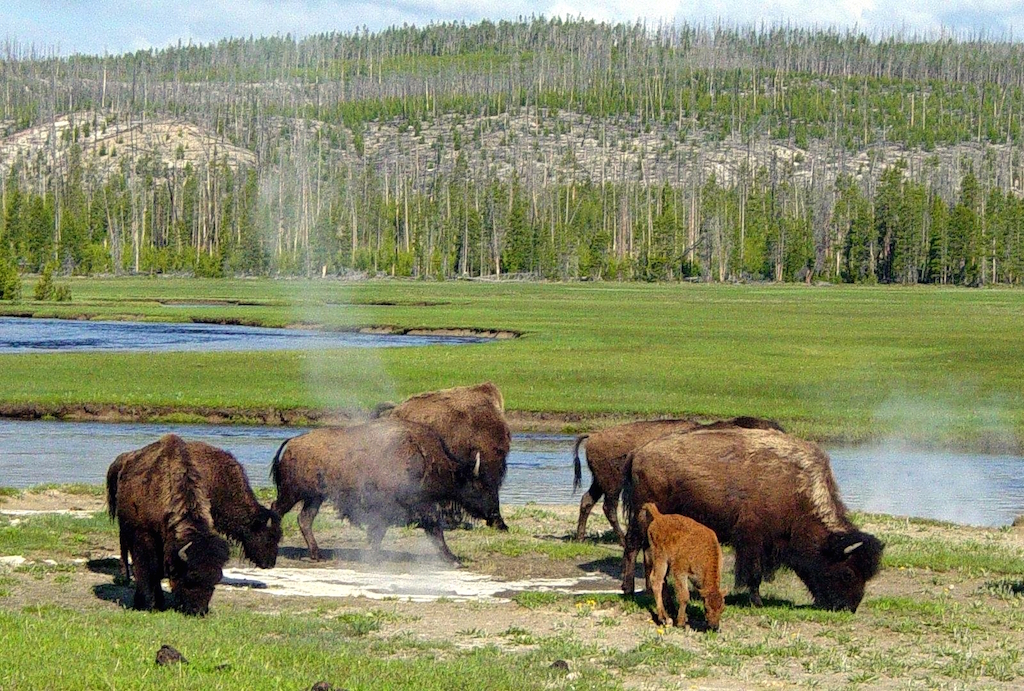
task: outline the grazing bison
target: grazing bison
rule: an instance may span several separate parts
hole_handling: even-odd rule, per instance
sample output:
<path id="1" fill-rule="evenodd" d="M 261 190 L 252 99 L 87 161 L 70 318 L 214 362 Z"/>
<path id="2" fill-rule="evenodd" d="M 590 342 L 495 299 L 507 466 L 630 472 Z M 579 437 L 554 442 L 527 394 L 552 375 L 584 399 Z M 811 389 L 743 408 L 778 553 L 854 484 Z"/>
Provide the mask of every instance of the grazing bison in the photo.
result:
<path id="1" fill-rule="evenodd" d="M 252 490 L 244 469 L 231 453 L 203 442 L 192 441 L 185 443 L 192 461 L 199 471 L 203 487 L 210 502 L 210 509 L 215 531 L 240 544 L 245 557 L 260 568 L 271 568 L 275 565 L 281 536 L 280 516 L 258 502 Z M 145 449 L 120 454 L 107 470 L 108 507 L 113 518 L 117 500 L 117 476 L 125 460 L 141 454 Z M 121 574 L 128 578 L 127 546 L 122 543 L 121 558 Z"/>
<path id="2" fill-rule="evenodd" d="M 166 435 L 158 441 L 134 452 L 120 455 L 114 463 L 120 466 L 110 485 L 112 473 L 108 472 L 109 513 L 118 520 L 122 555 L 130 552 L 136 584 L 133 607 L 139 610 L 164 607 L 164 596 L 160 584 L 161 578 L 167 574 L 180 610 L 188 614 L 206 614 L 215 587 L 222 577 L 222 568 L 230 556 L 227 541 L 215 534 L 209 499 L 199 468 L 193 461 L 185 441 L 174 435 Z"/>
<path id="3" fill-rule="evenodd" d="M 312 532 L 312 523 L 323 501 L 330 498 L 339 514 L 355 524 L 367 526 L 370 545 L 377 550 L 389 525 L 404 525 L 416 520 L 436 542 L 443 556 L 452 561 L 457 561 L 446 545 L 438 509 L 439 504 L 454 503 L 479 519 L 497 515 L 497 498 L 482 481 L 482 463 L 478 460 L 467 463 L 449 453 L 441 437 L 427 426 L 405 420 L 385 418 L 344 428 L 318 429 L 288 440 L 281 445 L 272 463 L 271 476 L 279 492 L 272 509 L 283 515 L 299 502 L 304 502 L 299 517 L 299 526 L 313 560 L 319 560 L 319 550 Z"/>
<path id="4" fill-rule="evenodd" d="M 480 466 L 479 480 L 489 494 L 495 508 L 492 513 L 483 517 L 488 525 L 501 530 L 508 529 L 500 513 L 499 494 L 507 470 L 506 459 L 510 449 L 511 433 L 504 416 L 504 400 L 497 386 L 489 381 L 478 385 L 457 387 L 414 395 L 397 406 L 381 405 L 374 411 L 376 416 L 402 419 L 426 425 L 436 432 L 454 457 L 464 464 L 475 464 L 479 458 Z"/>
<path id="5" fill-rule="evenodd" d="M 718 630 L 724 606 L 724 595 L 720 588 L 720 578 L 722 570 L 722 549 L 713 531 L 686 516 L 660 513 L 654 503 L 643 504 L 640 513 L 641 526 L 646 525 L 647 547 L 645 551 L 645 567 L 656 604 L 656 618 L 659 624 L 666 624 L 669 618 L 664 606 L 663 591 L 666 576 L 670 573 L 674 581 L 678 607 L 675 625 L 679 626 L 686 618 L 686 609 L 689 598 L 688 582 L 691 577 L 698 586 L 705 605 L 705 615 L 709 629 Z"/>
<path id="6" fill-rule="evenodd" d="M 586 440 L 586 460 L 592 475 L 592 483 L 581 499 L 576 536 L 577 542 L 585 538 L 587 520 L 597 501 L 604 495 L 603 510 L 620 543 L 624 545 L 624 533 L 618 520 L 619 497 L 625 478 L 626 458 L 630 452 L 657 438 L 671 433 L 688 431 L 705 427 L 715 428 L 732 426 L 755 429 L 776 429 L 782 431 L 778 423 L 770 420 L 743 416 L 704 425 L 693 420 L 671 419 L 631 422 L 607 428 L 594 433 L 577 436 L 574 448 L 574 491 L 580 487 L 582 474 L 579 453 L 580 446 Z"/>
<path id="7" fill-rule="evenodd" d="M 629 595 L 634 589 L 635 556 L 644 541 L 636 509 L 652 501 L 661 512 L 683 514 L 713 529 L 721 543 L 732 543 L 736 554 L 735 575 L 737 587 L 747 587 L 754 605 L 761 605 L 759 590 L 762 580 L 769 579 L 782 564 L 791 567 L 808 588 L 817 606 L 832 610 L 856 610 L 863 596 L 866 582 L 878 572 L 883 544 L 873 536 L 857 530 L 846 515 L 826 454 L 816 445 L 774 430 L 756 430 L 732 427 L 671 434 L 652 441 L 631 454 L 624 496 L 630 522 L 624 550 L 623 591 Z"/>

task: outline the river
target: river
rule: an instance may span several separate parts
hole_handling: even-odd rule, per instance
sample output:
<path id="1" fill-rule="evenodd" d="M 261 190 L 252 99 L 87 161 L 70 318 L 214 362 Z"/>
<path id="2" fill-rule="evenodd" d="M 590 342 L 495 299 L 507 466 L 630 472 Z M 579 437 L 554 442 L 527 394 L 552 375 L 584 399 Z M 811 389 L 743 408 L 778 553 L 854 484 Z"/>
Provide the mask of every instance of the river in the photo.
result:
<path id="1" fill-rule="evenodd" d="M 929 518 L 971 525 L 1004 526 L 1024 512 L 1024 457 L 908 449 L 892 445 L 827 448 L 843 500 L 853 509 L 897 515 Z M 171 431 L 189 440 L 201 440 L 232 452 L 244 465 L 254 486 L 269 486 L 269 463 L 281 442 L 303 431 L 295 428 L 250 426 L 64 422 L 0 420 L 0 486 L 24 488 L 46 483 L 103 483 L 107 466 L 117 454 L 140 447 Z M 530 503 L 577 504 L 581 495 L 572 493 L 572 450 L 574 438 L 566 435 L 514 434 L 507 477 L 501 493 L 502 504 L 519 505 Z M 599 507 L 590 518 L 593 529 L 604 524 Z M 589 487 L 590 475 L 584 466 L 583 488 Z"/>

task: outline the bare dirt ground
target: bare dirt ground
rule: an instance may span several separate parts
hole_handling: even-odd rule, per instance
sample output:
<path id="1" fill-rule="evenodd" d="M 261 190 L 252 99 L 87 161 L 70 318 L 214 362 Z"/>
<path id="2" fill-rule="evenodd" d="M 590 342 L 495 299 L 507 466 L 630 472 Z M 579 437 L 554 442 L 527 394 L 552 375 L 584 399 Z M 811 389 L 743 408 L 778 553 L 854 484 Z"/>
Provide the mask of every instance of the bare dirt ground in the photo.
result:
<path id="1" fill-rule="evenodd" d="M 630 688 L 776 688 L 790 686 L 893 688 L 1019 688 L 1024 672 L 1020 658 L 1024 629 L 1024 575 L 1007 577 L 961 569 L 886 568 L 869 584 L 863 607 L 854 615 L 833 615 L 809 608 L 810 598 L 801 583 L 787 570 L 761 589 L 768 607 L 754 610 L 741 593 L 729 596 L 720 634 L 701 633 L 702 605 L 690 604 L 690 627 L 662 628 L 653 623 L 649 605 L 619 599 L 621 550 L 606 532 L 602 516 L 592 516 L 590 541 L 579 547 L 567 539 L 575 527 L 577 506 L 506 507 L 511 533 L 505 534 L 477 526 L 446 532 L 450 547 L 464 562 L 457 571 L 438 559 L 435 548 L 420 529 L 391 528 L 379 555 L 367 550 L 364 533 L 322 511 L 314 526 L 325 559 L 311 563 L 292 514 L 285 517 L 286 530 L 276 569 L 261 571 L 234 556 L 211 607 L 237 607 L 259 612 L 341 613 L 356 612 L 380 614 L 382 626 L 374 635 L 452 641 L 460 647 L 493 646 L 519 652 L 553 639 L 576 641 L 587 654 L 569 665 L 600 664 Z M 117 569 L 116 529 L 63 548 L 60 556 L 41 554 L 0 554 L 0 558 L 25 557 L 25 562 L 0 564 L 0 609 L 15 609 L 45 603 L 86 610 L 127 606 L 132 590 L 114 579 Z M 1024 554 L 1024 528 L 983 529 L 870 517 L 864 528 L 881 536 L 974 545 Z M 105 510 L 101 497 L 50 490 L 0 498 L 0 527 L 27 520 L 28 512 L 75 511 L 78 516 Z M 725 579 L 731 590 L 731 556 L 727 550 Z M 634 662 L 640 654 L 653 655 L 650 661 Z M 672 655 L 688 656 L 686 663 L 674 662 Z M 992 584 L 1008 582 L 1002 594 Z"/>

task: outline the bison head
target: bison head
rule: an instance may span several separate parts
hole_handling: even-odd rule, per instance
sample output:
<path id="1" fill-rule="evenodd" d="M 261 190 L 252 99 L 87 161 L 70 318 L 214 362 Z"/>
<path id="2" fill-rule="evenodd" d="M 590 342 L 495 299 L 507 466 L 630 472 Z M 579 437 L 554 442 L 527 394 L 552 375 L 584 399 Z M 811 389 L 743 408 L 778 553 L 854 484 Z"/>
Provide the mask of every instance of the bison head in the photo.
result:
<path id="1" fill-rule="evenodd" d="M 227 542 L 218 536 L 207 534 L 195 536 L 172 552 L 168 573 L 172 592 L 175 597 L 178 609 L 186 614 L 202 616 L 209 612 L 209 604 L 216 585 L 222 578 L 222 569 L 229 557 L 229 550 Z"/>
<path id="2" fill-rule="evenodd" d="M 859 531 L 852 531 L 847 533 L 833 533 L 828 536 L 822 549 L 821 560 L 804 579 L 810 589 L 816 605 L 825 609 L 856 611 L 863 597 L 866 582 L 876 575 L 879 569 L 882 552 L 884 547 L 883 543 L 872 535 Z"/>
<path id="3" fill-rule="evenodd" d="M 279 543 L 282 535 L 281 518 L 276 512 L 261 507 L 255 517 L 242 531 L 241 543 L 245 557 L 259 568 L 269 569 L 275 566 Z"/>
<path id="4" fill-rule="evenodd" d="M 474 518 L 485 519 L 488 524 L 507 529 L 500 515 L 499 496 L 499 486 L 491 481 L 481 469 L 480 455 L 478 452 L 472 465 L 466 464 L 460 466 L 457 480 L 458 484 L 457 497 L 458 503 Z"/>

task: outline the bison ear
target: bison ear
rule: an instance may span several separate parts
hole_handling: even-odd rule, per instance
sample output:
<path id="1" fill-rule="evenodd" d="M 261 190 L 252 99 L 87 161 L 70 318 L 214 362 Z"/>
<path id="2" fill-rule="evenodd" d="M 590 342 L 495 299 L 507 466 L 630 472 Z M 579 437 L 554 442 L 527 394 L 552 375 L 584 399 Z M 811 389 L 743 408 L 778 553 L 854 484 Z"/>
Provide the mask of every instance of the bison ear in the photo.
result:
<path id="1" fill-rule="evenodd" d="M 479 477 L 481 461 L 481 455 L 479 451 L 477 451 L 476 456 L 475 464 L 473 473 L 474 479 Z"/>
<path id="2" fill-rule="evenodd" d="M 186 553 L 188 549 L 192 546 L 193 542 L 194 541 L 190 541 L 178 551 L 178 556 L 183 562 L 187 562 L 188 558 Z"/>
<path id="3" fill-rule="evenodd" d="M 862 546 L 864 543 L 863 541 L 859 541 L 844 548 L 843 553 L 845 555 L 849 555 L 858 548 Z"/>

